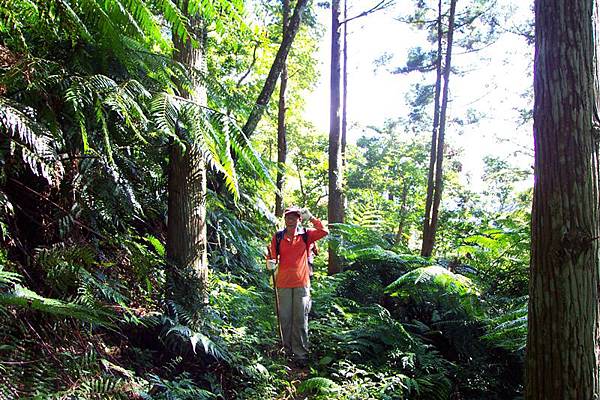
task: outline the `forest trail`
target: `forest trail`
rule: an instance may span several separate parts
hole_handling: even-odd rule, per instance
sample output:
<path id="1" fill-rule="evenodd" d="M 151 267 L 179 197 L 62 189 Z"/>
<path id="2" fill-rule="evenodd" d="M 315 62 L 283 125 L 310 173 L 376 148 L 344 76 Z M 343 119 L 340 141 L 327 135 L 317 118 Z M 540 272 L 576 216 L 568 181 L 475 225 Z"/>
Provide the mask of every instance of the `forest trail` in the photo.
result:
<path id="1" fill-rule="evenodd" d="M 294 366 L 290 366 L 288 373 L 288 379 L 289 385 L 288 387 L 289 393 L 285 393 L 281 399 L 282 400 L 306 400 L 312 397 L 308 394 L 302 393 L 297 393 L 300 386 L 305 380 L 309 378 L 309 368 L 299 368 Z"/>

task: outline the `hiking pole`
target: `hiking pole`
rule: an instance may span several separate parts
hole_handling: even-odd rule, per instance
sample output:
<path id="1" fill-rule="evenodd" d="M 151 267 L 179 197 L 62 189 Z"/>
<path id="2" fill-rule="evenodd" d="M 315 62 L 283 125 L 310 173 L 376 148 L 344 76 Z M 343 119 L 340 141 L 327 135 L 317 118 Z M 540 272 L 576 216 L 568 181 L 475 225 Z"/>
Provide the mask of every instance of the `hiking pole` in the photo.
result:
<path id="1" fill-rule="evenodd" d="M 269 265 L 271 259 L 270 248 L 267 247 L 267 269 L 271 271 L 271 276 L 273 281 L 273 285 L 275 297 L 275 305 L 277 321 L 277 327 L 281 345 L 283 349 L 283 338 L 281 325 L 279 313 L 279 303 L 278 292 L 276 282 L 275 272 L 275 268 L 271 268 L 270 269 L 271 265 Z"/>

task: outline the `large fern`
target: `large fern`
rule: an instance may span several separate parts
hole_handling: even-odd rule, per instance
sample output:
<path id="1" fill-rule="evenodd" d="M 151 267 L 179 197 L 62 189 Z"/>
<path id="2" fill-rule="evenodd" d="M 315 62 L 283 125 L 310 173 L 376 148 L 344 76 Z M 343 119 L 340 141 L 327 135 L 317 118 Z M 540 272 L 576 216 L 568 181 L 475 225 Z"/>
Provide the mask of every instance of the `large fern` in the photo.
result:
<path id="1" fill-rule="evenodd" d="M 386 292 L 392 296 L 398 296 L 402 298 L 408 298 L 418 303 L 432 302 L 439 307 L 439 311 L 445 313 L 464 313 L 468 316 L 473 317 L 481 316 L 482 312 L 478 296 L 479 290 L 476 284 L 469 278 L 452 272 L 440 266 L 431 266 L 418 268 L 406 273 L 386 288 Z"/>
<path id="2" fill-rule="evenodd" d="M 33 309 L 41 312 L 58 316 L 74 318 L 93 323 L 105 326 L 112 326 L 114 315 L 104 310 L 90 308 L 86 306 L 41 296 L 34 292 L 18 284 L 14 284 L 12 290 L 0 292 L 0 305 L 5 307 L 8 306 L 14 306 L 26 309 Z"/>
<path id="3" fill-rule="evenodd" d="M 142 399 L 163 400 L 179 399 L 186 400 L 209 400 L 221 397 L 208 390 L 199 387 L 190 377 L 190 373 L 183 373 L 170 380 L 153 374 L 149 375 L 149 381 L 152 385 L 152 390 L 147 393 L 141 393 Z"/>
<path id="4" fill-rule="evenodd" d="M 21 158 L 34 174 L 43 177 L 51 185 L 56 185 L 63 172 L 62 166 L 59 162 L 57 153 L 53 143 L 53 139 L 51 133 L 42 125 L 34 119 L 34 111 L 4 97 L 0 96 L 0 123 L 12 139 L 11 151 L 13 148 L 21 153 Z"/>
<path id="5" fill-rule="evenodd" d="M 161 322 L 163 326 L 161 337 L 167 347 L 173 350 L 184 354 L 188 353 L 188 349 L 191 349 L 194 354 L 200 353 L 214 357 L 216 360 L 228 362 L 232 357 L 222 345 L 217 343 L 215 339 L 210 337 L 208 332 L 193 331 L 188 325 L 182 325 L 176 320 L 167 317 L 163 317 Z M 180 309 L 178 316 L 186 310 Z M 198 344 L 202 345 L 199 348 Z"/>
<path id="6" fill-rule="evenodd" d="M 482 337 L 493 345 L 498 346 L 516 352 L 524 352 L 527 339 L 527 299 L 525 298 L 512 307 L 502 315 L 493 318 L 488 321 L 488 332 Z"/>
<path id="7" fill-rule="evenodd" d="M 244 167 L 250 167 L 260 178 L 270 180 L 270 176 L 260 157 L 256 154 L 243 134 L 231 118 L 224 115 L 220 112 L 200 105 L 189 100 L 164 93 L 159 93 L 152 101 L 150 110 L 152 114 L 154 123 L 163 134 L 173 139 L 175 143 L 185 149 L 193 146 L 201 153 L 206 163 L 223 176 L 228 189 L 236 198 L 240 197 L 238 179 L 238 174 L 234 165 L 234 155 L 238 158 L 238 162 L 244 162 Z"/>
<path id="8" fill-rule="evenodd" d="M 0 288 L 5 288 L 3 287 L 9 286 L 20 283 L 21 281 L 21 275 L 18 274 L 13 272 L 7 271 L 4 270 L 2 266 L 0 266 Z"/>

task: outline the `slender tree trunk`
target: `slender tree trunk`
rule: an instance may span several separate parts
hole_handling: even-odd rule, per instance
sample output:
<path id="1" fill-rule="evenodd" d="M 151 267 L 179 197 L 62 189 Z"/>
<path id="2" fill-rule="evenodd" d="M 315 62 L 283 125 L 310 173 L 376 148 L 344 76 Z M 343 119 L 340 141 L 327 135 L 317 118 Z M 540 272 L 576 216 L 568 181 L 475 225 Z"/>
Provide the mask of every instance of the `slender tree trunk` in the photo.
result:
<path id="1" fill-rule="evenodd" d="M 285 120 L 286 104 L 285 93 L 287 85 L 287 66 L 282 71 L 281 78 L 278 115 L 278 158 L 277 162 L 278 168 L 277 173 L 276 184 L 278 192 L 276 194 L 275 215 L 279 217 L 283 216 L 283 189 L 285 177 L 284 175 L 286 162 L 287 150 L 286 129 Z"/>
<path id="2" fill-rule="evenodd" d="M 303 181 L 302 176 L 303 172 L 299 162 L 297 160 L 296 165 L 299 181 L 300 191 L 302 199 L 302 204 L 307 204 L 307 195 L 304 189 Z M 302 157 L 302 154 L 299 156 Z"/>
<path id="3" fill-rule="evenodd" d="M 343 74 L 342 105 L 342 135 L 341 139 L 342 155 L 342 166 L 346 167 L 346 155 L 347 133 L 347 104 L 348 82 L 348 68 L 347 70 L 348 54 L 347 40 L 348 32 L 348 24 L 344 22 L 343 29 Z M 347 10 L 347 0 L 344 0 L 344 20 L 348 19 Z"/>
<path id="4" fill-rule="evenodd" d="M 263 87 L 243 129 L 244 134 L 249 137 L 253 134 L 261 118 L 275 88 L 278 79 L 283 68 L 293 41 L 299 29 L 301 17 L 308 0 L 298 0 L 296 4 L 288 25 L 283 36 L 282 42 L 277 53 Z"/>
<path id="5" fill-rule="evenodd" d="M 408 190 L 408 185 L 406 179 L 403 184 L 403 188 L 401 198 L 401 204 L 399 212 L 399 221 L 397 233 L 395 239 L 395 245 L 402 243 L 403 234 L 406 217 L 406 210 Z"/>
<path id="6" fill-rule="evenodd" d="M 457 0 L 451 0 L 449 17 L 449 21 L 447 39 L 447 47 L 445 59 L 444 74 L 444 85 L 442 95 L 437 151 L 436 155 L 437 159 L 436 162 L 435 185 L 432 211 L 431 212 L 431 218 L 429 230 L 429 238 L 428 242 L 429 246 L 426 250 L 428 256 L 430 256 L 433 250 L 437 229 L 437 224 L 441 199 L 443 190 L 443 162 L 446 124 L 446 116 L 449 92 L 449 80 L 451 69 L 451 61 L 453 42 L 454 22 L 455 12 Z"/>
<path id="7" fill-rule="evenodd" d="M 423 239 L 421 253 L 424 257 L 430 257 L 433 247 L 433 239 L 430 226 L 435 182 L 434 178 L 436 169 L 435 165 L 437 158 L 438 132 L 439 126 L 440 110 L 441 85 L 443 72 L 442 69 L 443 45 L 442 8 L 442 0 L 438 0 L 438 18 L 437 22 L 438 32 L 437 43 L 438 45 L 436 63 L 436 80 L 434 98 L 434 107 L 433 124 L 429 166 L 425 213 L 423 227 Z"/>
<path id="8" fill-rule="evenodd" d="M 192 143 L 184 150 L 178 145 L 171 145 L 168 181 L 168 216 L 166 252 L 170 264 L 169 273 L 169 294 L 190 312 L 194 312 L 198 306 L 206 303 L 208 298 L 207 283 L 208 272 L 206 230 L 206 165 L 200 153 Z M 204 53 L 205 33 L 202 20 L 196 16 L 189 16 L 190 27 L 201 46 L 195 48 L 189 40 L 182 40 L 175 34 L 173 35 L 174 49 L 174 60 L 200 72 L 204 69 Z M 199 104 L 206 104 L 206 93 L 202 83 L 195 81 L 191 93 L 180 87 L 180 93 L 182 97 L 188 98 Z M 181 10 L 187 10 L 187 0 L 182 3 Z"/>
<path id="9" fill-rule="evenodd" d="M 598 172 L 598 89 L 597 47 L 598 43 L 598 2 L 591 0 L 570 1 L 567 8 L 562 0 L 535 0 L 534 129 L 535 171 L 529 292 L 528 337 L 526 360 L 526 400 L 567 400 L 600 398 L 599 377 L 598 317 L 599 313 L 599 249 L 598 240 L 600 236 Z"/>
<path id="10" fill-rule="evenodd" d="M 285 115 L 286 111 L 286 92 L 288 76 L 287 71 L 287 64 L 284 60 L 284 63 L 280 78 L 280 85 L 278 111 L 278 166 L 276 184 L 278 192 L 276 194 L 275 215 L 280 218 L 283 214 L 283 194 L 284 176 L 287 152 L 286 129 Z M 282 36 L 285 36 L 288 22 L 290 4 L 289 0 L 282 0 Z"/>
<path id="11" fill-rule="evenodd" d="M 329 159 L 329 172 L 328 219 L 329 223 L 339 223 L 343 222 L 342 172 L 341 154 L 340 109 L 340 61 L 341 55 L 340 50 L 340 0 L 333 0 L 331 5 L 332 9 L 332 34 L 331 57 L 331 68 L 330 91 L 331 96 L 330 109 Z M 341 261 L 335 250 L 333 244 L 330 244 L 329 251 L 328 274 L 331 275 L 341 271 Z"/>

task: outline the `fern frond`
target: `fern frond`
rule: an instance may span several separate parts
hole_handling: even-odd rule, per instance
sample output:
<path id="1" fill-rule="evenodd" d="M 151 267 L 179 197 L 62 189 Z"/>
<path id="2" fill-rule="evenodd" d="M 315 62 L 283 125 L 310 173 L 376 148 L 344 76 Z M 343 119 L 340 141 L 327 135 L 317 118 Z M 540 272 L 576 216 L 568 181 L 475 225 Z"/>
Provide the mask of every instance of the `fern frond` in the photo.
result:
<path id="1" fill-rule="evenodd" d="M 61 14 L 68 25 L 75 27 L 75 32 L 80 35 L 84 40 L 88 42 L 92 42 L 93 38 L 88 29 L 77 13 L 73 8 L 69 2 L 62 0 L 53 0 L 53 2 L 56 6 L 58 10 Z"/>
<path id="2" fill-rule="evenodd" d="M 408 269 L 417 266 L 427 265 L 430 263 L 421 257 L 410 254 L 401 254 L 391 250 L 392 245 L 384 239 L 380 233 L 372 229 L 358 225 L 350 224 L 335 224 L 330 226 L 330 238 L 337 246 L 337 252 L 348 261 L 362 265 L 384 265 L 388 264 Z"/>
<path id="3" fill-rule="evenodd" d="M 270 188 L 276 188 L 276 183 L 274 182 L 268 169 L 263 162 L 261 157 L 255 150 L 241 128 L 231 119 L 226 119 L 225 123 L 229 124 L 228 131 L 231 135 L 231 147 L 238 160 L 238 164 L 244 168 L 249 169 L 252 174 L 260 181 L 270 184 Z"/>
<path id="4" fill-rule="evenodd" d="M 175 133 L 175 128 L 179 119 L 179 112 L 180 104 L 170 94 L 163 92 L 156 95 L 152 100 L 150 104 L 150 111 L 153 121 L 161 133 L 174 139 L 180 141 L 179 137 Z"/>
<path id="5" fill-rule="evenodd" d="M 127 399 L 128 397 L 124 391 L 126 383 L 123 379 L 104 375 L 106 376 L 94 377 L 87 377 L 81 385 L 73 394 L 85 398 L 96 398 Z"/>
<path id="6" fill-rule="evenodd" d="M 161 31 L 161 28 L 158 20 L 147 6 L 147 2 L 143 0 L 125 0 L 124 4 L 128 12 L 133 18 L 137 27 L 142 31 L 143 36 L 148 38 L 152 42 L 160 44 L 161 46 L 168 47 L 167 42 Z"/>
<path id="7" fill-rule="evenodd" d="M 35 121 L 32 117 L 22 110 L 19 104 L 0 96 L 0 123 L 12 137 L 21 150 L 23 160 L 33 173 L 44 178 L 51 185 L 57 184 L 63 173 L 62 166 L 59 162 L 58 155 L 53 145 L 53 140 L 50 132 L 42 125 Z"/>
<path id="8" fill-rule="evenodd" d="M 220 122 L 221 116 L 209 110 L 192 103 L 185 103 L 181 109 L 182 122 L 190 127 L 192 145 L 198 148 L 202 153 L 206 162 L 215 170 L 223 174 L 227 188 L 237 198 L 239 198 L 239 193 L 238 182 L 233 159 L 230 152 L 230 147 L 229 133 Z"/>
<path id="9" fill-rule="evenodd" d="M 116 210 L 125 210 L 138 216 L 144 216 L 143 208 L 137 198 L 135 190 L 132 183 L 122 174 L 116 163 L 112 163 L 104 157 L 100 157 L 96 159 L 87 159 L 82 161 L 80 165 L 82 174 L 87 178 L 88 182 L 83 188 L 94 200 L 86 205 L 91 208 L 104 215 L 101 215 L 108 224 L 112 224 L 116 223 Z"/>
<path id="10" fill-rule="evenodd" d="M 220 349 L 218 345 L 207 336 L 199 332 L 195 332 L 190 338 L 190 342 L 191 342 L 194 353 L 196 353 L 196 347 L 199 341 L 200 342 L 205 353 L 211 355 L 219 360 L 227 360 L 227 355 Z"/>
<path id="11" fill-rule="evenodd" d="M 492 344 L 512 351 L 524 351 L 527 339 L 527 325 L 528 315 L 527 302 L 519 306 L 499 317 L 492 319 L 488 322 L 488 333 L 481 337 Z"/>
<path id="12" fill-rule="evenodd" d="M 0 265 L 0 288 L 20 283 L 22 276 L 16 273 L 15 273 L 8 271 L 4 271 Z"/>
<path id="13" fill-rule="evenodd" d="M 479 298 L 479 288 L 472 280 L 464 276 L 452 272 L 440 266 L 430 266 L 415 269 L 403 275 L 385 289 L 389 295 L 412 299 L 418 303 L 427 302 L 436 304 L 441 312 L 454 314 L 461 311 L 471 318 L 476 318 L 482 316 L 481 304 Z"/>
<path id="14" fill-rule="evenodd" d="M 477 288 L 471 280 L 464 276 L 456 274 L 440 266 L 430 266 L 416 269 L 405 274 L 387 287 L 385 291 L 393 295 L 400 295 L 404 287 L 408 286 L 419 285 L 424 286 L 429 284 L 438 286 L 460 295 L 474 295 L 478 294 Z"/>
<path id="15" fill-rule="evenodd" d="M 12 291 L 0 293 L 0 305 L 5 306 L 17 306 L 23 308 L 30 308 L 42 312 L 58 316 L 74 318 L 93 323 L 105 326 L 112 326 L 113 315 L 103 310 L 91 309 L 87 307 L 72 303 L 65 302 L 60 300 L 44 297 L 16 283 Z"/>
<path id="16" fill-rule="evenodd" d="M 306 380 L 301 383 L 298 388 L 298 392 L 301 393 L 312 391 L 322 395 L 333 395 L 340 391 L 341 387 L 336 383 L 330 379 L 322 377 L 314 377 Z"/>
<path id="17" fill-rule="evenodd" d="M 207 390 L 198 387 L 190 377 L 188 373 L 185 372 L 180 374 L 170 381 L 153 374 L 149 374 L 149 382 L 164 389 L 164 392 L 160 394 L 167 397 L 164 398 L 176 399 L 214 400 L 212 399 L 223 398 Z"/>
<path id="18" fill-rule="evenodd" d="M 102 36 L 108 43 L 107 43 L 113 50 L 119 54 L 124 54 L 120 38 L 121 35 L 120 30 L 113 19 L 101 5 L 95 0 L 78 0 L 81 9 L 84 13 L 86 18 L 93 22 L 95 24 L 95 28 L 98 29 Z"/>
<path id="19" fill-rule="evenodd" d="M 150 98 L 150 94 L 142 84 L 135 80 L 129 80 L 120 85 L 107 95 L 102 103 L 107 106 L 114 112 L 122 118 L 126 126 L 130 128 L 135 134 L 142 144 L 147 144 L 146 140 L 143 136 L 140 130 L 140 126 L 145 127 L 148 122 L 145 112 L 138 100 L 138 99 L 143 101 Z"/>
<path id="20" fill-rule="evenodd" d="M 243 156 L 237 161 L 241 166 L 253 169 L 259 176 L 272 182 L 266 167 L 262 163 L 260 158 L 243 137 L 241 131 L 237 134 L 231 130 L 234 126 L 225 115 L 218 112 L 181 98 L 164 93 L 160 93 L 152 100 L 150 107 L 154 122 L 162 133 L 172 138 L 183 147 L 194 146 L 201 152 L 205 160 L 212 169 L 223 174 L 226 185 L 230 192 L 239 199 L 239 184 L 233 155 Z M 244 140 L 244 145 L 240 145 L 240 140 Z"/>
<path id="21" fill-rule="evenodd" d="M 155 2 L 161 10 L 163 15 L 167 22 L 169 22 L 172 31 L 176 33 L 179 38 L 184 41 L 190 36 L 188 29 L 188 21 L 186 16 L 172 0 L 159 0 Z M 198 43 L 192 43 L 195 45 Z"/>
<path id="22" fill-rule="evenodd" d="M 165 337 L 167 338 L 171 335 L 177 335 L 186 339 L 188 339 L 193 351 L 196 354 L 198 342 L 202 344 L 202 348 L 205 354 L 208 354 L 214 357 L 218 360 L 228 361 L 230 357 L 227 353 L 220 348 L 212 339 L 200 332 L 195 332 L 185 325 L 175 325 L 166 331 Z"/>
<path id="23" fill-rule="evenodd" d="M 378 210 L 373 204 L 362 202 L 357 202 L 355 203 L 351 203 L 350 208 L 349 216 L 347 220 L 350 224 L 360 225 L 366 228 L 374 230 L 379 229 L 385 219 L 382 210 Z"/>

